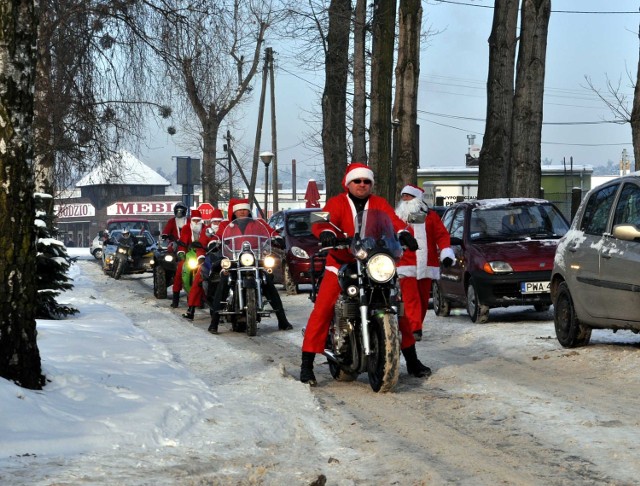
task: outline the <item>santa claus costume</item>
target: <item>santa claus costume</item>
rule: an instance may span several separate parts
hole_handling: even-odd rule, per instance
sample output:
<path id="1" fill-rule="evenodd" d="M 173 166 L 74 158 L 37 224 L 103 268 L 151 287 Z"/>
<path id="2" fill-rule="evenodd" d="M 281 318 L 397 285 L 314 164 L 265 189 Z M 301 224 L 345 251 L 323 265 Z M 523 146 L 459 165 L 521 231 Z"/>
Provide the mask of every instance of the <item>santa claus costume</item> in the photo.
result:
<path id="1" fill-rule="evenodd" d="M 409 321 L 403 325 L 412 329 L 414 334 L 420 339 L 422 335 L 422 324 L 427 312 L 430 295 L 432 279 L 438 279 L 440 274 L 440 262 L 448 258 L 455 261 L 455 255 L 450 246 L 450 236 L 437 213 L 428 209 L 422 198 L 425 192 L 420 188 L 413 185 L 407 185 L 401 191 L 401 195 L 409 195 L 414 198 L 407 201 L 403 200 L 397 205 L 396 214 L 406 222 L 410 213 L 426 211 L 425 223 L 411 224 L 419 247 L 416 251 L 405 251 L 398 266 L 398 272 L 400 279 L 400 287 L 404 304 L 404 314 L 399 321 Z"/>
<path id="2" fill-rule="evenodd" d="M 182 273 L 184 262 L 185 253 L 189 250 L 193 242 L 199 242 L 200 234 L 204 231 L 204 227 L 200 211 L 196 209 L 191 210 L 190 224 L 183 226 L 180 235 L 178 242 L 178 252 L 179 260 L 174 278 L 172 287 L 173 293 L 171 307 L 178 308 L 180 293 L 182 289 Z"/>

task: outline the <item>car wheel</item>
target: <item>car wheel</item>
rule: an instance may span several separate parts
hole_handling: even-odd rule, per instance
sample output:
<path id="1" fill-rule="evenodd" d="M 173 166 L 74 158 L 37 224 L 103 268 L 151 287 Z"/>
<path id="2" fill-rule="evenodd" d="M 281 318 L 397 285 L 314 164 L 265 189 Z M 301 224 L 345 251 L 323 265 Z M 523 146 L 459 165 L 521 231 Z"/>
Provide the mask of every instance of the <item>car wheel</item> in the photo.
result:
<path id="1" fill-rule="evenodd" d="M 591 328 L 582 325 L 576 316 L 572 298 L 566 282 L 561 282 L 558 288 L 557 295 L 554 305 L 554 322 L 557 338 L 560 343 L 563 347 L 571 348 L 588 345 L 591 335 Z"/>
<path id="2" fill-rule="evenodd" d="M 289 267 L 286 261 L 283 264 L 283 276 L 284 284 L 286 291 L 287 295 L 298 295 L 298 285 L 293 281 Z"/>
<path id="3" fill-rule="evenodd" d="M 102 258 L 102 253 L 103 253 L 102 249 L 96 249 L 93 254 L 94 258 L 98 260 L 101 260 Z"/>
<path id="4" fill-rule="evenodd" d="M 450 302 L 442 295 L 441 290 L 437 281 L 432 281 L 432 298 L 434 313 L 438 316 L 447 317 L 450 313 Z"/>
<path id="5" fill-rule="evenodd" d="M 474 280 L 470 279 L 467 290 L 467 310 L 472 322 L 477 323 L 485 323 L 488 321 L 489 313 L 489 307 L 480 303 L 478 297 Z"/>

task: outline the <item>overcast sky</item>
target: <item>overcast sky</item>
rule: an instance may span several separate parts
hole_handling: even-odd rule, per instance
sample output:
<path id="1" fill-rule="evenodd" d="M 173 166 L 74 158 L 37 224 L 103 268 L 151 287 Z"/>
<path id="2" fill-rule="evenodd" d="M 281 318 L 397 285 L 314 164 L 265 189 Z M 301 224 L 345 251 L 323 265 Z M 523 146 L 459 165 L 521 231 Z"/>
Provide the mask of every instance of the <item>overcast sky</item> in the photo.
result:
<path id="1" fill-rule="evenodd" d="M 607 95 L 607 76 L 632 102 L 633 90 L 627 71 L 635 78 L 638 60 L 638 33 L 640 0 L 552 0 L 547 56 L 542 157 L 558 165 L 572 157 L 575 165 L 603 166 L 610 160 L 618 162 L 624 147 L 632 155 L 630 126 L 602 123 L 613 119 L 610 111 L 587 86 L 585 75 Z M 486 112 L 486 82 L 488 66 L 488 37 L 490 33 L 494 0 L 429 0 L 424 2 L 424 28 L 436 33 L 422 48 L 419 100 L 420 148 L 420 168 L 462 166 L 468 147 L 467 135 L 476 135 L 475 143 L 481 146 Z M 305 122 L 311 118 L 309 112 L 319 110 L 318 97 L 323 85 L 323 73 L 305 70 L 295 64 L 292 54 L 286 47 L 276 47 L 276 105 L 280 180 L 289 186 L 291 177 L 291 159 L 297 159 L 299 185 L 307 182 L 302 173 L 316 171 L 315 179 L 323 180 L 322 156 L 318 151 L 306 146 L 311 129 Z M 141 159 L 153 168 L 160 166 L 172 173 L 175 169 L 174 155 L 192 155 L 177 147 L 171 137 L 165 134 L 149 138 L 149 148 L 141 153 Z M 253 102 L 247 105 L 238 127 L 232 130 L 237 153 L 252 155 L 261 77 L 257 74 Z M 270 111 L 266 107 L 261 150 L 270 150 Z M 228 128 L 223 124 L 222 136 Z M 219 141 L 220 157 L 222 145 Z"/>

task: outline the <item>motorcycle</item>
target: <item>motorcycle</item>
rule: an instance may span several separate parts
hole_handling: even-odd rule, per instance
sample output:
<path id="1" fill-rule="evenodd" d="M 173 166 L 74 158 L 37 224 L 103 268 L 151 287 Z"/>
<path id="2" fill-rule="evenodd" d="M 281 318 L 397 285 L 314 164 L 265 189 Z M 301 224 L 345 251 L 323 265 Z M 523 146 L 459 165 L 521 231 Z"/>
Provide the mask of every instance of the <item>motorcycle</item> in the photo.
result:
<path id="1" fill-rule="evenodd" d="M 341 292 L 335 306 L 324 354 L 328 358 L 330 372 L 333 378 L 339 381 L 354 381 L 360 373 L 367 372 L 371 388 L 376 392 L 388 392 L 394 388 L 399 378 L 401 348 L 398 322 L 399 304 L 396 264 L 402 254 L 402 248 L 397 238 L 390 218 L 385 212 L 378 210 L 365 210 L 355 217 L 355 234 L 352 238 L 338 239 L 337 246 L 322 248 L 321 253 L 331 249 L 349 249 L 356 261 L 345 264 L 339 269 L 338 276 Z M 313 222 L 330 222 L 329 212 L 314 212 L 311 217 Z M 340 227 L 333 226 L 341 233 Z"/>
<path id="2" fill-rule="evenodd" d="M 143 238 L 132 236 L 131 238 L 125 239 L 120 239 L 114 256 L 114 261 L 112 267 L 112 277 L 118 281 L 124 273 L 143 273 L 151 270 L 151 261 L 153 258 L 153 252 L 147 246 Z"/>
<path id="3" fill-rule="evenodd" d="M 152 262 L 153 276 L 153 294 L 157 299 L 167 299 L 167 287 L 171 285 L 177 268 L 178 259 L 176 250 L 177 246 L 176 242 L 164 238 L 160 240 L 158 247 L 154 253 Z"/>
<path id="4" fill-rule="evenodd" d="M 265 305 L 268 301 L 264 298 L 262 289 L 266 282 L 267 274 L 272 274 L 275 261 L 271 248 L 271 238 L 268 229 L 250 218 L 239 218 L 225 228 L 221 238 L 221 244 L 220 276 L 228 279 L 228 293 L 218 314 L 231 324 L 234 332 L 246 332 L 248 336 L 255 336 L 257 332 L 257 324 L 261 318 L 270 316 L 272 311 L 265 309 Z M 237 234 L 236 226 L 242 228 L 247 224 L 251 224 L 251 230 L 244 234 Z"/>

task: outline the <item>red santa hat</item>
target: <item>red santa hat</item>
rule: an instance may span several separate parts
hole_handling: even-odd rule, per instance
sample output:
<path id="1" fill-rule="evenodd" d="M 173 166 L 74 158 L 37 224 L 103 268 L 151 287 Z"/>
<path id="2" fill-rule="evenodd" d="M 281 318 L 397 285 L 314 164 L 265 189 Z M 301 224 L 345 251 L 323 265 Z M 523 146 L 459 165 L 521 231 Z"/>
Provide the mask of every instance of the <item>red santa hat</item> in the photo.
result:
<path id="1" fill-rule="evenodd" d="M 220 221 L 224 219 L 224 216 L 221 210 L 217 208 L 214 208 L 210 218 L 211 221 Z"/>
<path id="2" fill-rule="evenodd" d="M 356 179 L 366 179 L 371 180 L 373 185 L 374 179 L 374 175 L 372 170 L 367 165 L 360 163 L 352 163 L 347 166 L 345 175 L 343 179 L 343 186 L 346 190 L 349 183 Z"/>
<path id="3" fill-rule="evenodd" d="M 251 210 L 250 204 L 248 199 L 236 199 L 231 201 L 230 200 L 230 205 L 229 205 L 231 209 L 230 213 L 232 214 L 239 210 Z"/>
<path id="4" fill-rule="evenodd" d="M 401 191 L 401 195 L 406 194 L 410 195 L 417 198 L 422 197 L 424 190 L 420 188 L 417 186 L 409 184 L 404 187 Z"/>
<path id="5" fill-rule="evenodd" d="M 192 209 L 191 212 L 191 219 L 197 218 L 202 219 L 202 216 L 200 210 L 196 209 Z"/>

